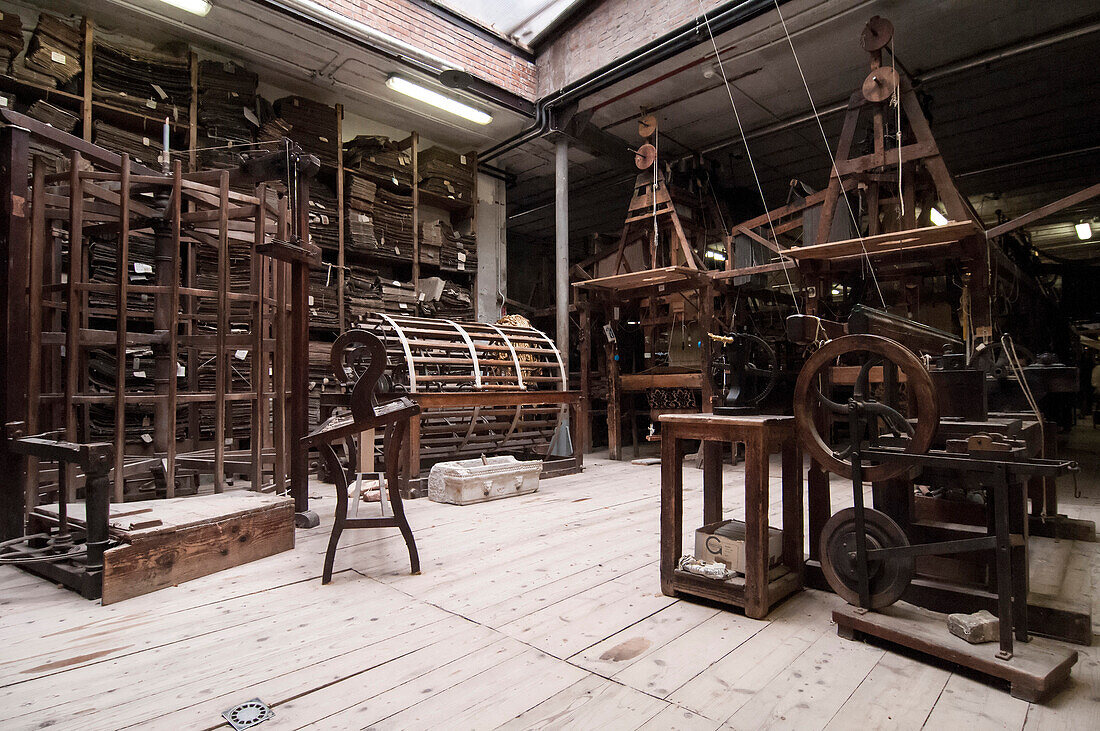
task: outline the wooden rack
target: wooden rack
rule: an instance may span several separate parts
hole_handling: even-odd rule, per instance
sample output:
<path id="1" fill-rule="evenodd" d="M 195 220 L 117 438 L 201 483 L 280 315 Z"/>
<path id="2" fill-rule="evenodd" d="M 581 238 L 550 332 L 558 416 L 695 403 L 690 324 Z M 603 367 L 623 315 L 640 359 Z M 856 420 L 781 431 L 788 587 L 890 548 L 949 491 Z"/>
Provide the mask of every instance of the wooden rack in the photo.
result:
<path id="1" fill-rule="evenodd" d="M 25 365 L 27 433 L 60 430 L 69 442 L 87 441 L 93 407 L 111 409 L 113 419 L 112 501 L 127 499 L 127 479 L 163 465 L 164 495 L 174 497 L 179 464 L 213 472 L 215 491 L 222 491 L 227 475 L 247 473 L 253 489 L 286 486 L 289 424 L 289 265 L 255 253 L 268 237 L 287 238 L 289 224 L 288 201 L 270 202 L 265 184 L 258 184 L 253 195 L 231 191 L 231 171 L 184 174 L 179 160 L 167 176 L 12 111 L 3 111 L 13 146 L 3 154 L 26 159 L 29 137 L 67 154 L 69 171 L 48 175 L 42 158 L 34 157 L 27 206 L 29 271 L 8 273 L 12 282 L 26 281 L 28 310 L 20 331 L 27 353 L 12 353 L 12 362 Z M 31 462 L 23 490 L 26 511 L 57 487 L 51 471 Z M 90 252 L 92 242 L 113 248 L 115 268 L 111 283 L 94 282 Z M 233 405 L 247 404 L 250 442 L 247 452 L 229 450 L 234 422 Z M 137 346 L 152 349 L 152 387 L 133 383 L 137 365 L 125 352 Z M 127 443 L 127 416 L 142 407 L 150 423 L 145 444 Z M 93 378 L 89 354 L 95 348 L 114 353 L 113 378 Z M 153 264 L 136 267 L 129 247 L 138 235 L 154 240 Z M 212 286 L 199 280 L 206 274 L 195 263 L 203 249 L 217 261 Z M 213 411 L 212 441 L 200 423 L 200 413 Z M 133 282 L 135 270 L 152 277 L 153 283 Z M 234 387 L 234 372 L 247 380 L 247 388 Z M 72 497 L 80 482 L 72 478 L 65 488 Z M 152 298 L 152 314 L 135 306 Z"/>

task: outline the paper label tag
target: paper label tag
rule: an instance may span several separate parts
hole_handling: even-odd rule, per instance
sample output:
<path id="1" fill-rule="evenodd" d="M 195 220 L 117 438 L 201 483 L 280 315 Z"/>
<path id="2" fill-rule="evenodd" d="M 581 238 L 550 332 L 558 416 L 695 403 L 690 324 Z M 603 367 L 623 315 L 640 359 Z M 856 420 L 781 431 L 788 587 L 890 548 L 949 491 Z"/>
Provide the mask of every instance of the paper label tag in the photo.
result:
<path id="1" fill-rule="evenodd" d="M 407 309 L 407 307 L 405 303 L 399 303 L 400 310 L 401 309 Z"/>
<path id="2" fill-rule="evenodd" d="M 153 267 L 150 265 L 137 262 L 133 262 L 133 268 L 135 273 L 146 274 L 153 273 Z"/>
<path id="3" fill-rule="evenodd" d="M 9 106 L 8 105 L 8 101 L 7 97 L 0 97 L 0 106 L 5 107 Z"/>
<path id="4" fill-rule="evenodd" d="M 135 374 L 139 369 L 140 371 L 140 358 L 135 356 L 134 361 L 134 366 Z"/>
<path id="5" fill-rule="evenodd" d="M 153 90 L 159 95 L 162 100 L 164 100 L 168 98 L 167 94 L 164 91 L 162 87 L 155 83 L 151 83 Z"/>
<path id="6" fill-rule="evenodd" d="M 151 146 L 151 142 L 150 138 L 146 137 L 142 137 L 142 142 L 144 146 Z"/>
<path id="7" fill-rule="evenodd" d="M 248 354 L 248 350 L 239 349 L 234 352 L 234 357 L 239 360 L 244 360 Z"/>
<path id="8" fill-rule="evenodd" d="M 322 142 L 327 143 L 329 142 L 328 138 L 327 138 L 323 136 L 319 136 L 318 139 Z"/>
<path id="9" fill-rule="evenodd" d="M 425 298 L 425 294 L 426 293 L 422 292 L 418 294 L 418 301 L 423 302 Z"/>
<path id="10" fill-rule="evenodd" d="M 460 262 L 464 262 L 467 260 L 467 256 L 465 252 L 460 251 L 457 253 L 457 257 Z"/>
<path id="11" fill-rule="evenodd" d="M 308 299 L 308 304 L 309 306 L 313 306 L 314 304 L 314 300 L 313 296 L 309 296 Z"/>
<path id="12" fill-rule="evenodd" d="M 51 51 L 51 59 L 53 62 L 65 65 L 67 61 L 65 54 L 61 53 L 57 51 Z"/>
<path id="13" fill-rule="evenodd" d="M 146 378 L 146 373 L 142 370 L 138 370 L 133 373 L 134 377 L 139 378 Z"/>
<path id="14" fill-rule="evenodd" d="M 327 216 L 327 215 L 322 214 L 320 217 L 321 221 L 323 225 L 327 225 L 329 224 L 329 220 Z"/>
<path id="15" fill-rule="evenodd" d="M 147 107 L 154 110 L 157 108 L 157 104 L 154 99 L 150 98 L 151 99 L 146 100 L 145 105 Z"/>
<path id="16" fill-rule="evenodd" d="M 153 439 L 151 435 L 145 433 L 141 435 L 141 440 L 145 443 L 147 444 L 152 443 Z"/>
<path id="17" fill-rule="evenodd" d="M 246 107 L 242 107 L 242 111 L 245 118 L 248 121 L 254 126 L 259 127 L 260 123 L 258 118 L 256 114 L 250 109 Z"/>
<path id="18" fill-rule="evenodd" d="M 401 252 L 400 251 L 399 247 L 394 246 L 395 254 L 400 255 Z"/>
<path id="19" fill-rule="evenodd" d="M 186 376 L 186 367 L 180 364 L 177 364 L 177 377 L 181 377 Z"/>
<path id="20" fill-rule="evenodd" d="M 235 73 L 235 66 L 233 62 L 227 61 L 223 63 L 223 67 L 226 73 Z"/>
<path id="21" fill-rule="evenodd" d="M 465 165 L 467 164 L 467 160 L 465 155 L 460 155 L 460 164 Z"/>
<path id="22" fill-rule="evenodd" d="M 461 271 L 465 271 L 465 265 L 462 261 L 457 264 L 457 269 Z"/>
<path id="23" fill-rule="evenodd" d="M 362 223 L 369 222 L 369 218 L 370 217 L 365 214 L 358 214 L 358 221 Z"/>
<path id="24" fill-rule="evenodd" d="M 392 283 L 393 285 L 397 287 L 401 287 L 402 283 L 400 281 L 394 280 Z"/>

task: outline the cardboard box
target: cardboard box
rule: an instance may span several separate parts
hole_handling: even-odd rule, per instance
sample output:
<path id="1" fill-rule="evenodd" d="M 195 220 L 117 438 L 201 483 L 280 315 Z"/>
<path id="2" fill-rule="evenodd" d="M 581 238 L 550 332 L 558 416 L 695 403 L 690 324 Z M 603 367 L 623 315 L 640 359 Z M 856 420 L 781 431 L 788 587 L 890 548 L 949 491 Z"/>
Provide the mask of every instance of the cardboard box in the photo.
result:
<path id="1" fill-rule="evenodd" d="M 695 558 L 704 561 L 719 561 L 738 573 L 745 574 L 745 523 L 737 520 L 727 520 L 705 525 L 696 530 Z M 782 558 L 782 530 L 769 527 L 768 552 L 769 559 L 768 564 L 769 568 L 776 566 Z"/>

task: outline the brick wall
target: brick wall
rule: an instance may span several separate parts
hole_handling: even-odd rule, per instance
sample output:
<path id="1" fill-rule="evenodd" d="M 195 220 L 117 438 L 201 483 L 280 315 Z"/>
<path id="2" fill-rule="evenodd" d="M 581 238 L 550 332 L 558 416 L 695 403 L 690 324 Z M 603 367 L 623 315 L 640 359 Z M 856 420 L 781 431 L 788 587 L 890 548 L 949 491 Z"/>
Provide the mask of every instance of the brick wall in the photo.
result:
<path id="1" fill-rule="evenodd" d="M 538 96 L 543 97 L 684 24 L 715 7 L 724 4 L 726 0 L 605 0 L 569 24 L 568 28 L 548 45 L 539 49 L 537 61 Z"/>
<path id="2" fill-rule="evenodd" d="M 406 0 L 316 0 L 336 12 L 433 54 L 452 61 L 474 75 L 530 100 L 534 100 L 536 89 L 536 70 L 534 64 L 463 28 L 456 26 L 427 10 Z"/>

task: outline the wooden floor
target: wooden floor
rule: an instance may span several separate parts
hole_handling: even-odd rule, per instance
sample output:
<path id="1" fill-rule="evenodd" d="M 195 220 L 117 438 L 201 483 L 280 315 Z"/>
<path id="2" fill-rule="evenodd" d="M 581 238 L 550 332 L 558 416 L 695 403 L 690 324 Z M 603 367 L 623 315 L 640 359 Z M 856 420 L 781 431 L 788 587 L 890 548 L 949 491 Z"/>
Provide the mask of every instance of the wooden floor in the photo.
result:
<path id="1" fill-rule="evenodd" d="M 227 729 L 220 712 L 255 697 L 273 706 L 276 716 L 262 730 L 307 728 L 476 729 L 498 728 L 661 729 L 858 729 L 1096 729 L 1100 712 L 1100 648 L 1083 648 L 1069 686 L 1044 707 L 1014 699 L 1001 687 L 881 647 L 840 639 L 829 619 L 836 597 L 810 590 L 795 595 L 763 621 L 660 594 L 658 575 L 659 468 L 591 459 L 582 475 L 549 480 L 533 495 L 466 507 L 411 501 L 406 507 L 420 547 L 424 574 L 408 576 L 407 553 L 395 530 L 345 533 L 331 586 L 319 581 L 333 500 L 329 487 L 313 489 L 323 526 L 299 533 L 295 550 L 104 608 L 12 568 L 0 570 L 0 729 Z M 1083 481 L 1085 495 L 1065 510 L 1092 519 L 1100 516 L 1100 486 L 1092 479 Z M 685 516 L 701 515 L 700 470 L 685 466 Z M 740 469 L 726 467 L 727 510 L 737 516 Z"/>

